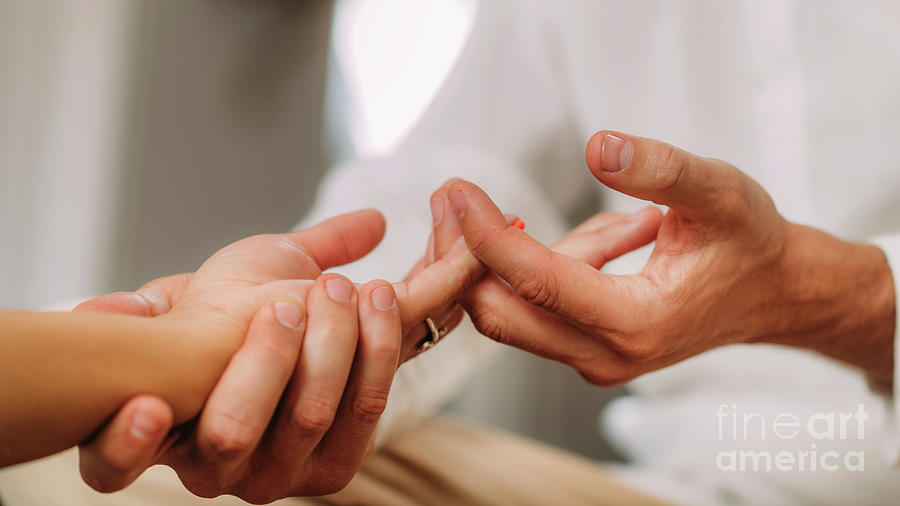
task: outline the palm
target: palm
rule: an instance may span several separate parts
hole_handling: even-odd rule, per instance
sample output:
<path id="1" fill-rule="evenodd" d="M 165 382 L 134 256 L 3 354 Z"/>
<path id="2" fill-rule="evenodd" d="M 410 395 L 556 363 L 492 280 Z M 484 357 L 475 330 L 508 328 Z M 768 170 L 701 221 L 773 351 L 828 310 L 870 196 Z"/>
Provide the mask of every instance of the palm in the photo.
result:
<path id="1" fill-rule="evenodd" d="M 304 248 L 280 235 L 258 235 L 241 240 L 220 250 L 203 264 L 187 285 L 179 300 L 171 310 L 175 312 L 197 308 L 213 310 L 242 332 L 259 305 L 284 288 L 283 280 L 314 280 L 322 273 L 322 269 Z M 299 300 L 305 300 L 304 294 L 298 293 Z"/>

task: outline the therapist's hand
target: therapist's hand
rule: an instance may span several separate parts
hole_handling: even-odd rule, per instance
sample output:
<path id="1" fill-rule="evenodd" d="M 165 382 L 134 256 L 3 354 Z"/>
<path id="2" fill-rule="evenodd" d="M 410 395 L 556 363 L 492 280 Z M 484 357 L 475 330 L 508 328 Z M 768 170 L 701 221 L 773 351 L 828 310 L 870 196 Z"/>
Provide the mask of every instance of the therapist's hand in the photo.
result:
<path id="1" fill-rule="evenodd" d="M 640 274 L 623 276 L 604 274 L 596 268 L 610 258 L 608 241 L 581 244 L 572 251 L 553 251 L 505 222 L 503 215 L 483 191 L 469 182 L 452 182 L 444 197 L 457 223 L 441 225 L 460 228 L 471 251 L 497 276 L 480 281 L 462 300 L 478 329 L 493 339 L 572 365 L 591 383 L 611 386 L 718 346 L 734 343 L 770 342 L 809 348 L 864 369 L 872 378 L 889 381 L 893 372 L 894 298 L 893 280 L 883 253 L 877 247 L 846 242 L 810 228 L 791 224 L 781 217 L 766 192 L 748 176 L 723 161 L 696 156 L 661 142 L 613 132 L 599 132 L 590 139 L 586 154 L 588 166 L 598 180 L 616 191 L 670 207 L 659 229 L 653 253 Z"/>
<path id="2" fill-rule="evenodd" d="M 171 409 L 161 399 L 141 395 L 128 401 L 97 435 L 81 447 L 81 471 L 86 482 L 99 491 L 116 491 L 128 485 L 153 463 L 173 467 L 189 491 L 207 498 L 228 493 L 252 502 L 267 502 L 287 496 L 327 494 L 341 489 L 351 479 L 371 444 L 398 362 L 411 356 L 426 331 L 421 320 L 450 305 L 459 292 L 474 281 L 480 266 L 462 242 L 446 256 L 398 285 L 376 280 L 354 290 L 349 304 L 332 303 L 322 286 L 336 274 L 320 275 L 323 268 L 352 261 L 368 253 L 380 240 L 385 226 L 380 214 L 369 211 L 342 216 L 295 234 L 295 246 L 272 244 L 253 249 L 245 260 L 259 263 L 274 255 L 291 255 L 292 277 L 318 279 L 310 292 L 304 329 L 293 330 L 277 321 L 277 315 L 266 306 L 256 314 L 241 348 L 233 357 L 198 419 L 165 437 L 172 425 Z M 132 293 L 111 294 L 85 303 L 76 310 L 110 311 L 153 317 L 166 313 L 175 305 L 194 274 L 159 279 Z M 438 325 L 451 326 L 456 322 L 437 319 Z M 242 262 L 241 255 L 232 255 L 231 262 Z M 304 334 L 302 349 L 296 334 Z"/>

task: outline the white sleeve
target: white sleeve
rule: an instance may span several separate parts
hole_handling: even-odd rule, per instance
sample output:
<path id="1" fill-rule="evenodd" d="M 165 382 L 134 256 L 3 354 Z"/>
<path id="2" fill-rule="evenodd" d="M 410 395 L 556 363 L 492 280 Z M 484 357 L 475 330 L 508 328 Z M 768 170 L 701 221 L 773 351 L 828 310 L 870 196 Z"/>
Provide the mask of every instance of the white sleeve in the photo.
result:
<path id="1" fill-rule="evenodd" d="M 886 427 L 885 456 L 895 466 L 900 466 L 900 428 L 897 423 L 900 419 L 900 387 L 900 366 L 900 343 L 898 339 L 900 335 L 900 279 L 897 275 L 900 271 L 900 234 L 894 234 L 875 238 L 871 242 L 881 248 L 885 254 L 894 275 L 895 301 L 897 305 L 895 310 L 896 324 L 894 339 L 894 363 L 893 384 L 891 388 L 875 390 L 881 393 L 887 404 L 886 412 L 888 416 Z"/>

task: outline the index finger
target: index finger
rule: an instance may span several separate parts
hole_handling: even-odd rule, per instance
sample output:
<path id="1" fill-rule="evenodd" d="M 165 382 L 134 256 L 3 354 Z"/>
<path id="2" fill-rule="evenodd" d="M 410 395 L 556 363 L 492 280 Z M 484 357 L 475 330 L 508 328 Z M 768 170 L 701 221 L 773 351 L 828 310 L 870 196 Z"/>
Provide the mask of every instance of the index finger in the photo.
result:
<path id="1" fill-rule="evenodd" d="M 580 325 L 590 324 L 613 325 L 623 322 L 628 317 L 622 307 L 628 307 L 635 290 L 633 278 L 602 274 L 588 264 L 551 250 L 519 229 L 508 225 L 504 216 L 483 190 L 470 182 L 460 181 L 451 186 L 447 194 L 460 220 L 466 244 L 473 255 L 507 282 L 525 300 Z"/>
<path id="2" fill-rule="evenodd" d="M 475 283 L 484 272 L 484 266 L 469 251 L 461 236 L 447 254 L 408 280 L 394 285 L 400 310 L 403 336 L 416 326 L 421 324 L 424 319 L 433 316 L 432 312 L 445 307 L 456 300 L 464 290 Z"/>
<path id="3" fill-rule="evenodd" d="M 284 296 L 274 298 L 258 310 L 250 322 L 243 345 L 232 357 L 226 369 L 214 387 L 198 420 L 196 432 L 196 444 L 208 466 L 220 476 L 227 476 L 234 470 L 240 467 L 257 446 L 274 413 L 296 365 L 306 326 L 306 310 L 303 303 L 291 297 Z"/>

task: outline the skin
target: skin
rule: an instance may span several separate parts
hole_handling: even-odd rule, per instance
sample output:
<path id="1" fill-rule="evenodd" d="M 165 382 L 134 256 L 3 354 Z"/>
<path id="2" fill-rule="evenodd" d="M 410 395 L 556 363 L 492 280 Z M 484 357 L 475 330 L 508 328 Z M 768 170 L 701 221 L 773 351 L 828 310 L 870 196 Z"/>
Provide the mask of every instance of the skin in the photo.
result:
<path id="1" fill-rule="evenodd" d="M 874 382 L 892 384 L 895 311 L 893 278 L 885 256 L 878 247 L 844 241 L 823 232 L 785 221 L 763 188 L 739 170 L 723 161 L 696 156 L 662 142 L 603 130 L 592 137 L 585 152 L 589 169 L 600 182 L 621 193 L 670 207 L 663 218 L 640 215 L 632 219 L 659 223 L 653 253 L 640 274 L 620 276 L 601 273 L 602 263 L 630 248 L 593 254 L 603 247 L 547 248 L 513 226 L 507 226 L 499 209 L 478 186 L 457 180 L 435 193 L 454 210 L 441 221 L 451 239 L 460 232 L 474 255 L 493 272 L 493 277 L 483 278 L 460 299 L 479 330 L 495 340 L 571 365 L 594 385 L 615 385 L 713 348 L 734 343 L 771 343 L 806 348 L 862 369 Z M 590 221 L 613 223 L 602 213 Z"/>
<path id="2" fill-rule="evenodd" d="M 348 481 L 367 452 L 400 358 L 410 356 L 424 333 L 420 324 L 426 315 L 445 312 L 459 292 L 472 282 L 479 265 L 461 242 L 450 254 L 397 285 L 378 280 L 359 287 L 337 274 L 321 274 L 321 269 L 355 260 L 369 252 L 383 236 L 384 222 L 379 212 L 367 210 L 335 218 L 306 230 L 289 234 L 256 236 L 234 243 L 215 254 L 196 273 L 161 279 L 134 293 L 119 293 L 93 300 L 72 313 L 1 313 L 0 386 L 0 400 L 5 407 L 0 416 L 1 466 L 54 453 L 82 441 L 122 406 L 105 430 L 90 440 L 97 453 L 81 461 L 85 477 L 107 465 L 125 471 L 169 458 L 185 464 L 176 468 L 187 486 L 200 495 L 232 493 L 257 502 L 268 502 L 274 490 L 319 494 L 332 491 Z M 287 466 L 294 473 L 269 473 L 265 491 L 255 485 L 260 472 Z M 197 418 L 164 441 L 169 426 Z M 117 439 L 140 443 L 113 452 Z M 254 428 L 275 419 L 265 438 Z M 151 446 L 162 455 L 142 451 Z M 101 481 L 96 488 L 115 487 Z M 268 453 L 262 460 L 254 449 Z"/>
<path id="3" fill-rule="evenodd" d="M 4 407 L 0 416 L 0 465 L 9 465 L 44 456 L 69 447 L 86 437 L 128 397 L 138 392 L 153 392 L 169 401 L 175 419 L 183 422 L 198 412 L 207 389 L 215 383 L 217 372 L 227 362 L 230 349 L 237 346 L 240 339 L 227 323 L 209 318 L 203 324 L 182 312 L 164 321 L 150 322 L 126 316 L 53 313 L 3 312 L 0 316 L 2 339 L 0 358 L 0 402 Z M 123 345 L 122 335 L 130 336 L 129 345 Z M 180 350 L 173 357 L 165 358 L 173 350 Z M 184 346 L 181 340 L 191 340 L 190 346 Z M 226 330 L 217 338 L 219 329 Z M 84 371 L 88 365 L 93 372 Z"/>
<path id="4" fill-rule="evenodd" d="M 573 366 L 588 380 L 599 385 L 614 385 L 720 345 L 743 342 L 765 342 L 809 348 L 864 369 L 872 379 L 890 384 L 893 367 L 894 282 L 883 253 L 875 247 L 843 241 L 816 230 L 789 223 L 779 216 L 765 190 L 737 169 L 721 161 L 697 157 L 660 142 L 613 132 L 599 132 L 588 142 L 587 164 L 600 182 L 623 193 L 670 207 L 665 217 L 653 207 L 634 214 L 601 213 L 586 221 L 548 249 L 512 225 L 516 217 L 504 216 L 477 186 L 451 179 L 431 196 L 434 229 L 425 258 L 415 271 L 457 254 L 462 242 L 481 263 L 466 274 L 477 280 L 457 298 L 482 333 L 496 340 Z M 82 472 L 90 484 L 93 478 L 110 480 L 110 490 L 126 485 L 153 461 L 158 442 L 136 442 L 125 435 L 130 410 L 156 411 L 165 429 L 165 403 L 144 396 L 131 399 L 94 442 L 83 448 Z M 606 275 L 599 270 L 607 262 L 655 240 L 655 251 L 640 274 L 630 276 Z M 259 474 L 260 496 L 274 498 L 298 494 L 304 488 L 269 487 L 270 474 Z M 445 314 L 451 328 L 458 314 L 450 303 L 432 314 Z M 623 141 L 616 150 L 604 145 L 608 133 Z M 177 469 L 190 464 L 191 460 L 164 461 Z M 231 393 L 237 399 L 248 399 L 246 391 L 236 387 Z M 117 455 L 129 456 L 129 461 L 117 466 Z M 257 448 L 253 453 L 263 460 L 269 456 Z M 260 422 L 254 430 L 261 435 L 267 428 Z M 195 465 L 211 464 L 215 455 Z M 201 423 L 196 430 L 214 430 Z"/>
<path id="5" fill-rule="evenodd" d="M 167 416 L 168 406 L 160 399 L 144 395 L 130 399 L 97 437 L 81 447 L 81 469 L 85 481 L 99 490 L 112 491 L 126 487 L 150 465 L 160 463 L 174 467 L 189 490 L 204 497 L 231 493 L 253 502 L 266 502 L 283 497 L 335 492 L 344 487 L 358 467 L 356 459 L 347 460 L 345 446 L 351 445 L 351 439 L 330 429 L 323 439 L 331 442 L 327 452 L 318 451 L 318 458 L 285 462 L 278 448 L 290 448 L 296 444 L 292 436 L 278 437 L 289 431 L 292 420 L 277 417 L 270 422 L 270 412 L 259 406 L 277 404 L 283 395 L 277 387 L 262 391 L 251 381 L 236 381 L 217 385 L 193 431 L 170 447 L 172 438 L 163 441 L 172 424 Z M 569 234 L 556 245 L 559 249 L 593 262 L 601 262 L 601 258 L 611 258 L 652 241 L 659 224 L 658 212 L 646 212 L 634 217 L 611 213 L 605 213 Z M 468 286 L 494 277 L 469 252 L 457 228 L 448 228 L 435 218 L 435 227 L 423 259 L 411 272 L 408 283 L 397 287 L 421 294 L 422 272 L 433 272 L 435 264 L 446 263 L 457 273 L 467 272 L 463 280 L 450 283 L 454 287 Z M 202 434 L 230 434 L 228 418 L 207 416 L 211 412 L 243 412 L 247 437 L 239 441 L 228 437 L 213 438 L 223 447 L 240 449 L 233 458 L 227 452 L 209 451 L 197 443 L 207 437 Z M 144 306 L 128 305 L 129 294 L 114 294 L 87 302 L 80 310 L 91 309 L 153 316 Z M 157 420 L 160 431 L 155 438 L 135 438 L 131 431 L 133 413 L 140 411 Z M 461 307 L 449 301 L 428 313 L 441 325 L 453 329 L 462 317 Z M 235 378 L 252 378 L 274 367 L 262 357 L 244 362 L 244 367 L 234 373 Z M 183 277 L 159 280 L 140 290 L 165 294 L 176 299 Z M 403 341 L 400 363 L 413 357 L 415 347 L 425 330 L 417 326 Z M 232 474 L 222 479 L 221 469 L 236 465 L 250 471 L 246 474 Z M 382 397 L 366 410 L 371 418 L 377 418 L 384 406 Z M 448 202 L 433 197 L 432 202 L 442 204 L 441 214 L 452 213 Z M 515 223 L 518 217 L 506 214 L 506 223 Z M 289 389 L 285 399 L 291 399 L 297 394 Z M 360 366 L 358 357 L 351 369 L 355 372 Z M 444 300 L 450 294 L 454 290 L 443 290 Z M 157 311 L 164 312 L 167 306 L 163 303 Z M 423 318 L 426 312 L 421 311 L 415 316 Z M 268 398 L 266 403 L 251 401 Z M 258 441 L 273 441 L 267 445 Z M 317 275 L 314 267 L 310 275 Z"/>

